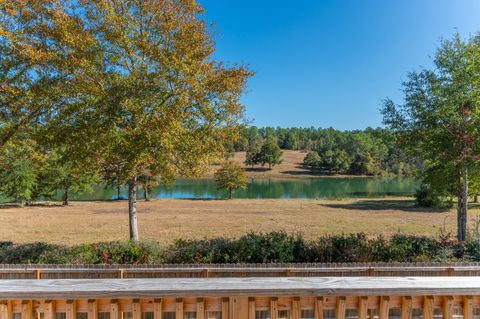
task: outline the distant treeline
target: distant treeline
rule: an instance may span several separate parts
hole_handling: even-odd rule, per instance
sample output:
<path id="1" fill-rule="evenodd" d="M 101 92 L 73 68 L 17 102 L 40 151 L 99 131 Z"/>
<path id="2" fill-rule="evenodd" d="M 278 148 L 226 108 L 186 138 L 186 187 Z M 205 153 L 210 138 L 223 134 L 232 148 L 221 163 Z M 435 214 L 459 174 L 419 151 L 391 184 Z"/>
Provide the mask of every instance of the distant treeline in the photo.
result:
<path id="1" fill-rule="evenodd" d="M 397 147 L 394 134 L 390 130 L 379 128 L 368 128 L 364 130 L 342 131 L 331 128 L 324 129 L 320 128 L 276 128 L 268 127 L 260 128 L 253 126 L 243 130 L 241 137 L 232 147 L 232 151 L 247 151 L 247 164 L 257 164 L 248 162 L 250 154 L 258 153 L 262 146 L 268 143 L 274 142 L 283 150 L 304 150 L 306 155 L 304 165 L 314 171 L 327 174 L 336 173 L 359 175 L 412 175 L 416 168 L 420 168 L 420 163 L 414 158 L 407 156 Z"/>

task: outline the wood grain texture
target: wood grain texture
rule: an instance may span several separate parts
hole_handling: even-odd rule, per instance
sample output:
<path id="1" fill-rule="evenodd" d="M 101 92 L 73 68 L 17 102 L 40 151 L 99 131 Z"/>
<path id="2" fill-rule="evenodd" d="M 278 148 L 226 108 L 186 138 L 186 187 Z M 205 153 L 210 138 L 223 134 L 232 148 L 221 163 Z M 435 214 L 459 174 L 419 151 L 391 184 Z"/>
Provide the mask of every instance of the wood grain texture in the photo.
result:
<path id="1" fill-rule="evenodd" d="M 368 303 L 368 297 L 366 296 L 362 296 L 359 298 L 358 311 L 358 319 L 367 319 Z"/>
<path id="2" fill-rule="evenodd" d="M 418 296 L 435 295 L 439 296 L 452 295 L 480 295 L 480 277 L 332 277 L 308 277 L 274 278 L 258 277 L 256 278 L 174 278 L 152 279 L 96 279 L 88 280 L 84 279 L 48 280 L 0 280 L 0 300 L 51 299 L 148 298 L 175 297 L 235 296 L 349 296 Z"/>

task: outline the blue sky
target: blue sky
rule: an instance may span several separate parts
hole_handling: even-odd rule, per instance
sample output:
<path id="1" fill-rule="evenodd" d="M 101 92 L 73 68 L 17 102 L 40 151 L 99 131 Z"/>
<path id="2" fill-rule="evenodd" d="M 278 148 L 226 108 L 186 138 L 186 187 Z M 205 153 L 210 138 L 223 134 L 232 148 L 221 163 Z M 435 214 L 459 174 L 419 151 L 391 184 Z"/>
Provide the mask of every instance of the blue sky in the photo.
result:
<path id="1" fill-rule="evenodd" d="M 198 0 L 206 10 L 206 19 L 216 24 L 213 28 L 217 45 L 216 57 L 226 62 L 247 64 L 257 74 L 249 81 L 248 91 L 242 100 L 246 107 L 246 115 L 256 126 L 309 127 L 333 127 L 339 129 L 362 129 L 369 126 L 375 127 L 382 125 L 379 109 L 385 96 L 401 102 L 401 82 L 406 79 L 407 72 L 431 66 L 431 59 L 441 37 L 451 37 L 457 30 L 464 36 L 480 31 L 480 0 L 352 0 L 339 1 L 325 0 Z"/>

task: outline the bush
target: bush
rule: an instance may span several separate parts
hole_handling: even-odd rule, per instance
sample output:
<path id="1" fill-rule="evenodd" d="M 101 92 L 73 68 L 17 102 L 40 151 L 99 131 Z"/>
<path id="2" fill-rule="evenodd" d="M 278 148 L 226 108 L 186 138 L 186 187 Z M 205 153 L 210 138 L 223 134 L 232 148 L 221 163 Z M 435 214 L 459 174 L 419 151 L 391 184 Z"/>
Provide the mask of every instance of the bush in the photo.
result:
<path id="1" fill-rule="evenodd" d="M 288 234 L 284 232 L 271 232 L 269 233 L 249 233 L 237 239 L 220 238 L 196 240 L 178 240 L 166 246 L 156 242 L 108 242 L 93 244 L 83 244 L 70 247 L 43 243 L 17 244 L 9 242 L 0 242 L 0 263 L 9 264 L 125 264 L 151 264 L 174 263 L 186 264 L 213 263 L 244 263 L 343 262 L 405 262 L 454 261 L 460 260 L 480 261 L 480 239 L 472 234 L 463 246 L 456 241 L 430 237 L 397 234 L 389 238 L 382 237 L 370 238 L 364 233 L 344 235 L 323 236 L 308 242 L 299 234 Z"/>
<path id="2" fill-rule="evenodd" d="M 30 264 L 41 263 L 40 256 L 46 252 L 51 251 L 57 250 L 60 246 L 43 243 L 16 244 L 9 245 L 11 244 L 8 241 L 7 243 L 0 244 L 0 263 L 9 264 Z"/>
<path id="3" fill-rule="evenodd" d="M 415 202 L 416 206 L 421 207 L 438 207 L 436 208 L 448 206 L 446 205 L 449 203 L 445 203 L 442 199 L 440 195 L 435 192 L 432 188 L 424 184 L 422 184 L 419 189 L 415 192 Z"/>

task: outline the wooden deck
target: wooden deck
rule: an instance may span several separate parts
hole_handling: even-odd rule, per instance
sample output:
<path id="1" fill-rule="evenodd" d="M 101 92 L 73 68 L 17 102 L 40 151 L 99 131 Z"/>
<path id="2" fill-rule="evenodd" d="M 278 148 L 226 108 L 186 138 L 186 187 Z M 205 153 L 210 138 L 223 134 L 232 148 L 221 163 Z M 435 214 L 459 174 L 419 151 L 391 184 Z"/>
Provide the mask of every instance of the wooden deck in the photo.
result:
<path id="1" fill-rule="evenodd" d="M 255 278 L 178 278 L 144 279 L 72 279 L 50 280 L 0 280 L 0 319 L 279 319 L 466 319 L 480 319 L 480 277 L 342 277 L 318 278 L 308 277 L 259 277 Z"/>

